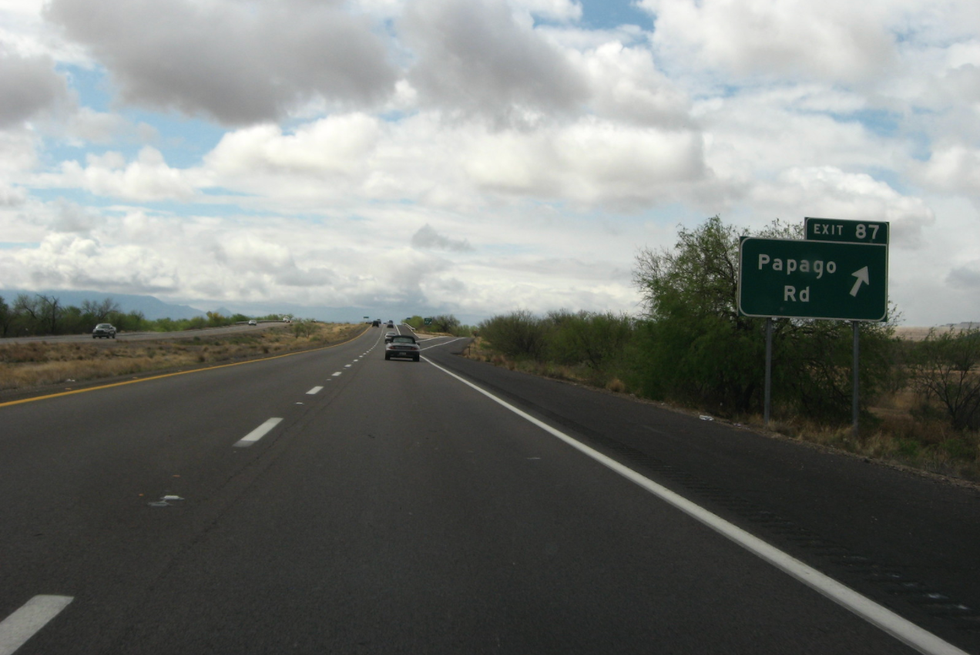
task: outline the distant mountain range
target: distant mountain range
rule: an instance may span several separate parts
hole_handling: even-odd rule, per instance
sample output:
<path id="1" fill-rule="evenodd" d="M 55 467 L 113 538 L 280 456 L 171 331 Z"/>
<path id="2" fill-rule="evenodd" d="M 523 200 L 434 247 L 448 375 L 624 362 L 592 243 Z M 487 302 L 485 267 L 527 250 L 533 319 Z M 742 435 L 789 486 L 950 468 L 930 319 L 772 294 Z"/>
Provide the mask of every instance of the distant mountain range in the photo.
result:
<path id="1" fill-rule="evenodd" d="M 172 304 L 164 302 L 152 296 L 110 293 L 91 291 L 59 290 L 29 291 L 0 289 L 0 295 L 8 305 L 12 305 L 18 295 L 23 294 L 31 295 L 38 294 L 56 298 L 60 301 L 63 306 L 73 306 L 80 307 L 84 301 L 101 302 L 107 298 L 117 303 L 123 313 L 141 312 L 147 320 L 157 320 L 162 318 L 181 319 L 187 319 L 207 315 L 204 311 L 185 305 Z"/>

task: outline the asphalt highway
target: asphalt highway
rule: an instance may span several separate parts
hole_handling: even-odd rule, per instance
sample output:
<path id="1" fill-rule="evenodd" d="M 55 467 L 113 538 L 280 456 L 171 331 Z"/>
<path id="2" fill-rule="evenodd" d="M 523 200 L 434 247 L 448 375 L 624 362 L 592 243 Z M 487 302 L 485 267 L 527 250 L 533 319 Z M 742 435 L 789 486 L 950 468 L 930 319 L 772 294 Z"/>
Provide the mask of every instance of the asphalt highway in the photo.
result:
<path id="1" fill-rule="evenodd" d="M 0 654 L 156 653 L 980 653 L 980 494 L 973 490 L 616 396 L 472 362 L 453 354 L 466 340 L 436 339 L 423 342 L 423 362 L 384 361 L 383 327 L 335 347 L 0 406 Z"/>

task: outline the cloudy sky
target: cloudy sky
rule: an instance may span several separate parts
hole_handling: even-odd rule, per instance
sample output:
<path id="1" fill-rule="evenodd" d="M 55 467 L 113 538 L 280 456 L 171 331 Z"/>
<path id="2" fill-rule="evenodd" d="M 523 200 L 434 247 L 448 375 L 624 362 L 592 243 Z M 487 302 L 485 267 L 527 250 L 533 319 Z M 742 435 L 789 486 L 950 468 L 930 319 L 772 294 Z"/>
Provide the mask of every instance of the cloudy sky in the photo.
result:
<path id="1" fill-rule="evenodd" d="M 746 229 L 813 216 L 892 222 L 889 293 L 909 326 L 980 320 L 980 11 L 975 0 L 249 0 L 0 0 L 0 295 L 3 289 L 81 289 L 149 295 L 206 309 L 248 303 L 352 308 L 353 316 L 445 312 L 471 320 L 522 308 L 539 313 L 558 308 L 638 313 L 640 295 L 630 282 L 637 250 L 672 245 L 679 225 L 694 228 L 713 214 Z"/>

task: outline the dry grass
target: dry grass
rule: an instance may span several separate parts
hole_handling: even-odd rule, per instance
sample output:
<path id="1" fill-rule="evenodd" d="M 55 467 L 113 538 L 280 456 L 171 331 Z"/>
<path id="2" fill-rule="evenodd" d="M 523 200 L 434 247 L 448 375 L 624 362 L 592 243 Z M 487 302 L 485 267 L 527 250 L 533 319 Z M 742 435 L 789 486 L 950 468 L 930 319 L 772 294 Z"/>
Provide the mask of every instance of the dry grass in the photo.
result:
<path id="1" fill-rule="evenodd" d="M 260 332 L 187 340 L 164 339 L 147 341 L 114 340 L 95 343 L 54 343 L 40 342 L 0 344 L 0 391 L 27 391 L 55 384 L 75 383 L 150 372 L 158 372 L 227 363 L 319 347 L 348 340 L 364 329 L 362 325 L 316 323 L 299 330 L 291 326 L 264 330 Z"/>
<path id="2" fill-rule="evenodd" d="M 980 434 L 968 431 L 957 431 L 937 412 L 935 417 L 921 416 L 916 410 L 922 407 L 922 400 L 909 390 L 903 390 L 893 396 L 883 400 L 882 405 L 870 408 L 874 421 L 866 421 L 859 426 L 858 437 L 854 436 L 852 426 L 832 426 L 821 425 L 802 417 L 784 417 L 770 421 L 767 431 L 793 439 L 867 458 L 946 476 L 951 476 L 976 482 L 980 481 Z M 761 415 L 743 419 L 748 426 L 765 431 Z"/>
<path id="3" fill-rule="evenodd" d="M 941 333 L 945 332 L 950 329 L 956 332 L 962 332 L 973 323 L 965 323 L 951 326 L 947 325 L 932 327 L 908 327 L 900 326 L 895 328 L 895 336 L 901 339 L 913 341 L 922 341 L 928 336 L 930 332 Z"/>
<path id="4" fill-rule="evenodd" d="M 904 327 L 895 327 L 895 336 L 898 338 L 911 341 L 919 341 L 924 340 L 929 333 L 934 328 Z"/>
<path id="5" fill-rule="evenodd" d="M 613 378 L 608 381 L 605 387 L 608 391 L 611 391 L 615 393 L 625 393 L 627 390 L 627 385 L 623 381 L 618 378 Z"/>

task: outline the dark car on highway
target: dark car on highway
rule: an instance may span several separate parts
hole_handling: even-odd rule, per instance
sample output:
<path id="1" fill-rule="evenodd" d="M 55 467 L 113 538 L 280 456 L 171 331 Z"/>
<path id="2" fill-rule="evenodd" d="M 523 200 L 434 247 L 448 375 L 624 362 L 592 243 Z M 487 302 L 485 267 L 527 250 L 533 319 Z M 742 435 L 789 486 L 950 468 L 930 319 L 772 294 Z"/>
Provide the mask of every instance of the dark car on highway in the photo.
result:
<path id="1" fill-rule="evenodd" d="M 112 325 L 108 323 L 99 323 L 94 327 L 92 334 L 93 339 L 98 338 L 116 338 L 116 328 Z"/>

